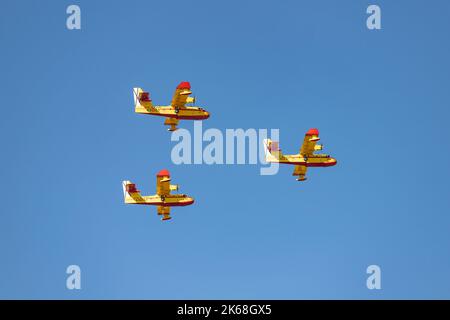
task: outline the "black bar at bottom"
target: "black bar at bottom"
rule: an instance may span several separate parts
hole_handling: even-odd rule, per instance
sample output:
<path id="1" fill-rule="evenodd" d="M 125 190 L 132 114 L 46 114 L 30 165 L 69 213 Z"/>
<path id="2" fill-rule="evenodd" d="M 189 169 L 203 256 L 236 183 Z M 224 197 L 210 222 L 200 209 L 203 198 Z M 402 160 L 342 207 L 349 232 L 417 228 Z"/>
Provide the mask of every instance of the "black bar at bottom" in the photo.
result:
<path id="1" fill-rule="evenodd" d="M 69 301 L 57 300 L 53 301 L 47 300 L 35 301 L 27 300 L 19 301 L 10 301 L 0 301 L 0 307 L 4 313 L 10 307 L 16 316 L 25 311 L 32 314 L 43 314 L 48 315 L 53 313 L 61 315 L 61 310 L 67 315 L 84 317 L 99 314 L 103 316 L 108 313 L 129 320 L 131 314 L 141 314 L 142 319 L 278 319 L 310 319 L 311 316 L 333 318 L 344 315 L 354 315 L 361 319 L 376 317 L 380 319 L 384 319 L 395 314 L 401 315 L 402 320 L 409 315 L 417 317 L 420 313 L 427 315 L 433 312 L 447 314 L 450 306 L 450 301 L 392 300 L 328 300 L 324 301 L 318 300 L 135 300 L 73 300 Z"/>

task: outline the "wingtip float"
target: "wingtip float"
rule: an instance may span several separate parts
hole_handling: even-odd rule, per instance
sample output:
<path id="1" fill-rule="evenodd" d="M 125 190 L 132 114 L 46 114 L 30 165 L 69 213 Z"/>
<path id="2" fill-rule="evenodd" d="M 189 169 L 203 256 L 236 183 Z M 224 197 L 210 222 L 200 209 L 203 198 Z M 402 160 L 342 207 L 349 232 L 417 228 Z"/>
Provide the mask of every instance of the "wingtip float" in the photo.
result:
<path id="1" fill-rule="evenodd" d="M 124 202 L 127 204 L 152 205 L 157 206 L 157 213 L 162 216 L 161 220 L 166 221 L 171 219 L 170 212 L 170 207 L 187 206 L 194 203 L 194 198 L 191 197 L 185 194 L 172 194 L 171 191 L 177 191 L 180 186 L 170 184 L 171 178 L 169 171 L 164 169 L 157 173 L 156 178 L 156 194 L 152 195 L 143 196 L 139 190 L 137 189 L 135 184 L 130 181 L 126 180 L 122 182 L 124 197 Z"/>
<path id="2" fill-rule="evenodd" d="M 201 107 L 197 106 L 187 106 L 187 104 L 195 104 L 195 97 L 191 97 L 192 92 L 190 82 L 183 81 L 177 86 L 170 105 L 164 106 L 154 106 L 152 101 L 150 98 L 150 93 L 145 91 L 141 88 L 137 87 L 133 89 L 135 108 L 135 113 L 166 117 L 165 118 L 164 125 L 170 126 L 169 131 L 174 131 L 178 129 L 177 126 L 180 120 L 204 120 L 209 118 L 210 113 Z"/>

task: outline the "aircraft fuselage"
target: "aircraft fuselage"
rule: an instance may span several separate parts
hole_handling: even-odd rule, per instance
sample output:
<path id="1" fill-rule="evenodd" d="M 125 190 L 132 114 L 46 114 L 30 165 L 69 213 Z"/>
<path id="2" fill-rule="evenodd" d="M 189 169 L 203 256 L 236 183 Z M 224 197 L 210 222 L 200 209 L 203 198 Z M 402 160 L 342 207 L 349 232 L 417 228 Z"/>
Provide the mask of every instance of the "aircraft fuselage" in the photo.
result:
<path id="1" fill-rule="evenodd" d="M 190 205 L 194 203 L 194 199 L 186 195 L 178 194 L 171 194 L 164 196 L 155 195 L 149 196 L 142 196 L 142 199 L 140 201 L 136 201 L 135 204 L 147 205 L 151 205 L 167 207 L 182 206 L 186 206 Z"/>
<path id="2" fill-rule="evenodd" d="M 137 105 L 135 108 L 135 112 L 138 113 L 159 116 L 178 119 L 197 120 L 201 120 L 208 119 L 210 115 L 207 111 L 200 107 L 186 107 L 177 109 L 170 106 L 157 106 L 150 108 L 146 108 L 141 105 Z"/>
<path id="3" fill-rule="evenodd" d="M 308 157 L 305 157 L 299 154 L 294 155 L 284 155 L 279 158 L 269 162 L 278 162 L 284 164 L 298 165 L 302 165 L 308 167 L 327 167 L 336 165 L 337 160 L 328 155 L 322 154 L 315 154 Z"/>

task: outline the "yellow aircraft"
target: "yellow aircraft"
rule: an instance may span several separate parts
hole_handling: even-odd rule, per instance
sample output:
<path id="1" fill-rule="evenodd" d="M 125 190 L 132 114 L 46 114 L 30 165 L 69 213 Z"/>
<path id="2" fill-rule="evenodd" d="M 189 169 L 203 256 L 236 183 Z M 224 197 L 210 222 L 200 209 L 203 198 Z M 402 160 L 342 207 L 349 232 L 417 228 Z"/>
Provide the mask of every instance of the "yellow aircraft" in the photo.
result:
<path id="1" fill-rule="evenodd" d="M 124 202 L 128 204 L 153 205 L 157 206 L 157 214 L 163 216 L 161 220 L 165 221 L 171 219 L 170 214 L 170 207 L 175 206 L 186 206 L 194 203 L 194 199 L 184 194 L 172 194 L 169 192 L 178 190 L 179 186 L 170 184 L 170 172 L 164 169 L 157 174 L 157 193 L 154 195 L 146 196 L 142 196 L 139 190 L 136 189 L 136 185 L 129 181 L 123 181 Z"/>
<path id="2" fill-rule="evenodd" d="M 169 131 L 176 131 L 180 119 L 193 120 L 203 120 L 209 118 L 210 115 L 207 111 L 200 107 L 192 106 L 186 106 L 186 104 L 195 103 L 195 98 L 188 95 L 192 94 L 191 87 L 189 82 L 181 82 L 176 89 L 170 105 L 166 106 L 153 106 L 152 101 L 149 96 L 149 92 L 145 92 L 140 88 L 133 88 L 135 107 L 135 111 L 136 113 L 160 116 L 166 117 L 164 125 L 170 125 Z"/>
<path id="3" fill-rule="evenodd" d="M 268 139 L 264 139 L 266 162 L 276 162 L 284 164 L 290 164 L 295 165 L 293 175 L 298 176 L 297 181 L 306 181 L 306 172 L 308 167 L 327 167 L 336 165 L 337 160 L 325 154 L 314 154 L 314 151 L 321 150 L 323 149 L 323 145 L 315 144 L 320 140 L 318 129 L 313 128 L 308 130 L 306 134 L 302 145 L 299 154 L 291 155 L 283 155 L 279 147 L 278 142 Z"/>

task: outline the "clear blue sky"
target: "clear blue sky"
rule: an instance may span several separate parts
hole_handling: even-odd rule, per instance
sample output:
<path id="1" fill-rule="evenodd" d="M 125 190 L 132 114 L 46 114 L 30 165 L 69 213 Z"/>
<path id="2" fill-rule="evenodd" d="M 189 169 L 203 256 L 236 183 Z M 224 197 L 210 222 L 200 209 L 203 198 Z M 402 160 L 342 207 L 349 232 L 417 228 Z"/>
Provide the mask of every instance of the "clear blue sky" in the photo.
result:
<path id="1" fill-rule="evenodd" d="M 449 157 L 450 57 L 448 1 L 200 1 L 2 1 L 0 13 L 1 170 L 0 261 L 0 298 L 287 298 L 450 298 L 450 236 Z M 190 81 L 199 102 L 212 113 L 203 128 L 279 128 L 284 152 L 297 152 L 307 128 L 318 127 L 327 152 L 338 158 L 338 166 L 309 171 L 309 180 L 301 185 L 291 175 L 292 167 L 282 167 L 277 176 L 260 176 L 258 165 L 173 165 L 169 159 L 173 143 L 160 118 L 140 116 L 133 113 L 132 86 L 148 87 L 155 102 L 169 102 L 175 86 L 181 81 Z M 123 205 L 121 180 L 132 179 L 144 193 L 155 192 L 155 174 L 162 168 L 170 169 L 175 183 L 197 200 L 193 206 L 175 209 L 171 223 L 160 223 L 155 208 Z M 382 7 L 382 31 L 371 31 L 366 28 L 366 7 L 374 2 Z M 78 264 L 82 271 L 82 291 L 66 290 L 66 269 L 69 264 Z M 75 2 L 82 10 L 82 30 L 66 30 L 66 7 Z M 382 291 L 366 289 L 366 268 L 375 263 L 382 269 Z M 181 126 L 192 130 L 192 123 L 183 122 Z"/>

